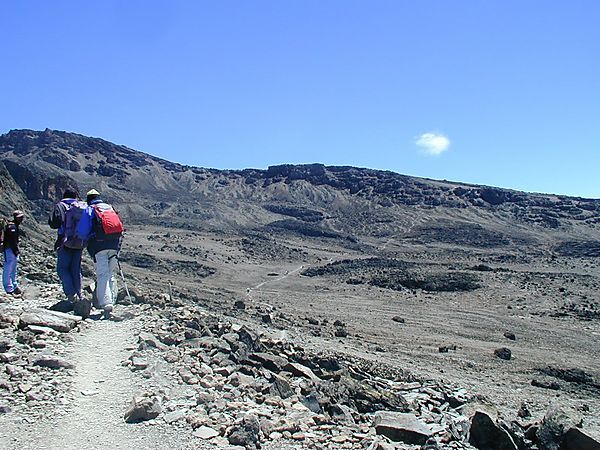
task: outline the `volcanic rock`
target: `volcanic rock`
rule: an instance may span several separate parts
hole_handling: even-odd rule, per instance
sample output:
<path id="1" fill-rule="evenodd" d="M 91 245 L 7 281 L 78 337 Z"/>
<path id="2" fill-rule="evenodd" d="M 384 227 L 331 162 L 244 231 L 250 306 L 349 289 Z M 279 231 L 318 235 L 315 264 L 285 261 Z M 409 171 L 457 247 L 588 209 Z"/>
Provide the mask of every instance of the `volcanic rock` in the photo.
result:
<path id="1" fill-rule="evenodd" d="M 219 436 L 219 432 L 212 428 L 204 425 L 195 429 L 194 433 L 194 436 L 204 440 L 208 440 L 213 438 Z"/>
<path id="2" fill-rule="evenodd" d="M 504 337 L 510 340 L 516 340 L 516 335 L 512 332 L 505 332 L 504 335 Z"/>
<path id="3" fill-rule="evenodd" d="M 48 327 L 61 332 L 68 332 L 75 328 L 82 319 L 79 317 L 59 312 L 40 309 L 34 309 L 23 312 L 19 318 L 19 327 L 24 328 L 30 325 L 34 325 Z"/>
<path id="4" fill-rule="evenodd" d="M 511 351 L 510 349 L 503 347 L 504 348 L 499 348 L 494 351 L 494 355 L 501 359 L 508 360 L 510 360 L 512 356 Z"/>
<path id="5" fill-rule="evenodd" d="M 561 450 L 600 450 L 600 442 L 587 434 L 578 428 L 570 428 L 564 436 L 561 448 Z"/>
<path id="6" fill-rule="evenodd" d="M 130 423 L 135 423 L 150 420 L 158 417 L 162 410 L 160 399 L 156 396 L 143 395 L 134 397 L 133 398 L 129 408 L 124 416 L 125 422 Z"/>
<path id="7" fill-rule="evenodd" d="M 553 405 L 548 410 L 541 424 L 537 434 L 539 449 L 546 450 L 559 450 L 567 432 L 581 423 L 581 419 L 575 416 L 573 412 L 564 407 L 557 405 Z"/>
<path id="8" fill-rule="evenodd" d="M 373 424 L 377 434 L 383 435 L 396 442 L 403 442 L 407 444 L 416 444 L 421 445 L 426 443 L 432 433 L 429 427 L 423 422 L 418 419 L 414 414 L 385 411 L 379 411 L 374 415 Z"/>
<path id="9" fill-rule="evenodd" d="M 51 356 L 42 356 L 33 360 L 33 365 L 43 367 L 54 369 L 62 369 L 60 368 L 70 369 L 74 368 L 74 365 L 60 358 Z"/>
<path id="10" fill-rule="evenodd" d="M 509 433 L 494 422 L 488 414 L 482 411 L 476 411 L 472 419 L 471 423 L 469 443 L 480 450 L 519 450 Z"/>
<path id="11" fill-rule="evenodd" d="M 269 391 L 271 395 L 276 395 L 284 399 L 291 397 L 295 393 L 291 387 L 289 382 L 284 377 L 274 374 L 273 375 L 273 381 L 270 387 L 270 391 Z"/>
<path id="12" fill-rule="evenodd" d="M 314 381 L 319 379 L 315 374 L 310 368 L 298 363 L 290 363 L 284 367 L 284 370 L 291 373 L 294 376 L 306 378 Z"/>
<path id="13" fill-rule="evenodd" d="M 254 415 L 246 415 L 232 426 L 228 433 L 227 437 L 230 444 L 235 445 L 239 445 L 247 447 L 252 446 L 256 446 L 256 444 L 259 440 L 259 421 Z"/>

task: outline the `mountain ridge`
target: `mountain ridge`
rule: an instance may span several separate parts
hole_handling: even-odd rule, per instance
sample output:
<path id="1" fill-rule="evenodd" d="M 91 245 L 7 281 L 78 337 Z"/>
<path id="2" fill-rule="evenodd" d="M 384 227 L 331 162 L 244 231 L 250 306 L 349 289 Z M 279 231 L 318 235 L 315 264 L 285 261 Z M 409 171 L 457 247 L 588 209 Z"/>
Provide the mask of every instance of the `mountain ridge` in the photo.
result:
<path id="1" fill-rule="evenodd" d="M 121 144 L 116 144 L 102 138 L 87 136 L 79 133 L 56 130 L 46 128 L 43 132 L 30 129 L 14 129 L 0 135 L 0 152 L 6 152 L 6 147 L 10 148 L 18 154 L 23 154 L 30 151 L 32 146 L 26 145 L 23 138 L 35 140 L 43 145 L 53 144 L 59 142 L 59 138 L 68 145 L 67 150 L 73 150 L 75 144 L 80 152 L 86 153 L 113 151 L 117 150 L 125 155 L 130 155 L 134 161 L 146 163 L 139 158 L 140 155 L 157 163 L 169 170 L 180 172 L 188 170 L 195 171 L 204 171 L 227 174 L 231 173 L 248 175 L 262 173 L 267 178 L 279 176 L 287 176 L 292 179 L 306 175 L 313 176 L 322 174 L 324 169 L 334 172 L 341 172 L 355 170 L 371 173 L 391 174 L 395 176 L 430 182 L 484 189 L 488 189 L 535 196 L 552 197 L 600 203 L 600 199 L 562 194 L 524 191 L 517 189 L 463 181 L 443 180 L 427 177 L 402 174 L 391 170 L 362 167 L 347 165 L 328 165 L 318 162 L 302 164 L 279 164 L 269 165 L 266 169 L 256 168 L 232 169 L 218 169 L 173 162 Z M 69 161 L 72 165 L 68 167 L 71 171 L 82 170 L 74 161 Z M 62 161 L 51 160 L 48 162 L 59 163 Z"/>
<path id="2" fill-rule="evenodd" d="M 46 129 L 45 131 L 15 130 L 0 136 L 0 161 L 31 204 L 31 212 L 42 221 L 66 187 L 77 187 L 82 193 L 92 188 L 99 189 L 108 200 L 117 206 L 129 223 L 196 229 L 230 230 L 241 234 L 254 230 L 263 233 L 289 233 L 301 236 L 335 238 L 352 245 L 382 236 L 425 236 L 439 243 L 483 245 L 496 240 L 495 236 L 514 236 L 508 242 L 515 246 L 542 241 L 552 242 L 551 247 L 567 242 L 569 248 L 587 248 L 581 242 L 599 242 L 600 200 L 545 194 L 534 194 L 494 187 L 413 177 L 393 172 L 347 166 L 327 166 L 319 163 L 300 165 L 287 164 L 271 166 L 267 169 L 222 170 L 181 165 L 97 138 Z"/>

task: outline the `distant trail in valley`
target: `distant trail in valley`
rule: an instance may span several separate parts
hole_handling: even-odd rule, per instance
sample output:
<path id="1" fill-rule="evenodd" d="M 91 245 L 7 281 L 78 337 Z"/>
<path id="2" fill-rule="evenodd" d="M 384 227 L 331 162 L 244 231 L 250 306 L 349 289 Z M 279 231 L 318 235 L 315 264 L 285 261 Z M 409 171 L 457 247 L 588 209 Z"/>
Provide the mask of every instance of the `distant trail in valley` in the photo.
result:
<path id="1" fill-rule="evenodd" d="M 247 297 L 249 300 L 253 300 L 252 296 L 252 292 L 261 288 L 266 284 L 275 282 L 280 281 L 292 275 L 297 273 L 309 265 L 304 264 L 293 270 L 283 275 L 276 278 L 270 279 L 260 283 L 253 287 L 247 289 Z"/>
<path id="2" fill-rule="evenodd" d="M 281 276 L 264 281 L 254 286 L 247 289 L 246 296 L 249 301 L 254 301 L 253 296 L 253 292 L 259 290 L 264 286 L 268 284 L 284 280 L 290 276 L 295 274 L 311 266 L 308 264 L 302 264 L 297 268 Z M 417 224 L 417 218 L 413 218 L 408 226 L 404 232 L 407 233 L 411 231 Z M 395 236 L 388 239 L 379 249 L 381 251 L 385 250 L 386 247 L 393 242 L 398 238 Z M 330 256 L 326 262 L 330 264 L 336 261 L 336 259 Z"/>

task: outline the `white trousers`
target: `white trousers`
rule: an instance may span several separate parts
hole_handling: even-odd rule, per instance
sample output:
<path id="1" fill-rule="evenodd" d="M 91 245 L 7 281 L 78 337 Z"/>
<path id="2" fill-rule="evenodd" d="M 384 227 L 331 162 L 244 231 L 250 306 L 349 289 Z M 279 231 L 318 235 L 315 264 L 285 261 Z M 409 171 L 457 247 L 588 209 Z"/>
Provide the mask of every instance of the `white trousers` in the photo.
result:
<path id="1" fill-rule="evenodd" d="M 115 274 L 117 267 L 117 251 L 115 250 L 109 249 L 100 251 L 95 256 L 96 282 L 96 294 L 99 308 L 104 309 L 108 306 L 111 308 L 116 301 L 118 292 L 117 284 Z"/>

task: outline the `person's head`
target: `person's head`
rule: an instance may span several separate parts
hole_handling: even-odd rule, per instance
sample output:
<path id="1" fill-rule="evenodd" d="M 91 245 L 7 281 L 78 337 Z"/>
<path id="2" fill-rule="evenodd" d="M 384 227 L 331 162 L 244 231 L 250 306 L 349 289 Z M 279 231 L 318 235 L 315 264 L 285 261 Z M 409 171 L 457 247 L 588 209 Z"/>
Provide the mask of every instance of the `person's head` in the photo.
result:
<path id="1" fill-rule="evenodd" d="M 66 188 L 63 195 L 63 199 L 77 199 L 78 197 L 78 193 L 75 189 L 71 188 Z"/>
<path id="2" fill-rule="evenodd" d="M 14 223 L 19 224 L 23 221 L 24 217 L 24 213 L 20 210 L 15 210 L 13 213 L 13 217 Z"/>
<path id="3" fill-rule="evenodd" d="M 94 200 L 100 196 L 100 194 L 96 189 L 92 189 L 86 193 L 86 202 L 89 204 Z"/>

